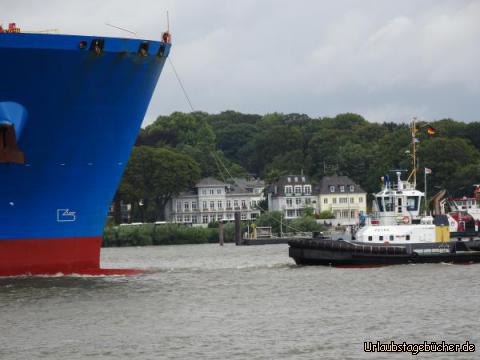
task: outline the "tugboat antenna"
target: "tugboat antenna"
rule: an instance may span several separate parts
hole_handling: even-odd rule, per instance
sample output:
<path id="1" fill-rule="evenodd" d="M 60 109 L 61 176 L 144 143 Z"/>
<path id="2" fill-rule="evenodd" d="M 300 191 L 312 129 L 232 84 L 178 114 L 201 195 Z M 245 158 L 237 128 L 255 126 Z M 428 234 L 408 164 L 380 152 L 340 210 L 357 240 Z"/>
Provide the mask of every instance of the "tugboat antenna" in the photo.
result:
<path id="1" fill-rule="evenodd" d="M 169 13 L 167 9 L 166 14 L 167 26 L 167 30 L 168 34 L 170 32 L 169 21 Z"/>

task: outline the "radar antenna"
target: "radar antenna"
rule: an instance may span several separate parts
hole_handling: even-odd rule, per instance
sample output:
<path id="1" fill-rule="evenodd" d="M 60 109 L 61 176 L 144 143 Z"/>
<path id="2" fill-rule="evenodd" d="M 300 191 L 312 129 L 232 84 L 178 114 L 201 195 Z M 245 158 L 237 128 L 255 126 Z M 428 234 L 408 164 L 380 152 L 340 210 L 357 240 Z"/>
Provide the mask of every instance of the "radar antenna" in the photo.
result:
<path id="1" fill-rule="evenodd" d="M 411 155 L 412 159 L 412 169 L 408 178 L 407 180 L 409 183 L 412 178 L 414 187 L 416 188 L 416 173 L 417 168 L 416 149 L 416 145 L 418 141 L 416 137 L 418 130 L 416 126 L 416 122 L 417 118 L 415 116 L 412 121 L 410 129 L 411 129 L 412 143 L 412 151 Z"/>

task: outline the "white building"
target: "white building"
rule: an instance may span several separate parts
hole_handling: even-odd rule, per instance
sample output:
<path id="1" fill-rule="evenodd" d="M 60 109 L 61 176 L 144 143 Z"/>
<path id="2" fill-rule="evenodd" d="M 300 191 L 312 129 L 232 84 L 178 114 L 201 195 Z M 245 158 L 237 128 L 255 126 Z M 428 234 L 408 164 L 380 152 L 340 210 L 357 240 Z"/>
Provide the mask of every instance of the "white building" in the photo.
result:
<path id="1" fill-rule="evenodd" d="M 248 220 L 255 219 L 260 213 L 260 209 L 256 206 L 263 198 L 264 181 L 256 180 L 235 179 L 234 185 L 222 182 L 213 178 L 204 178 L 197 183 L 194 188 L 171 199 L 167 204 L 165 210 L 166 219 L 172 222 L 196 225 L 200 224 L 205 226 L 211 222 L 224 220 L 233 221 L 235 212 L 240 211 L 242 220 Z"/>
<path id="2" fill-rule="evenodd" d="M 305 208 L 313 208 L 313 212 L 318 212 L 317 202 L 318 198 L 313 192 L 313 187 L 306 175 L 286 175 L 281 177 L 278 181 L 270 186 L 268 194 L 268 203 L 269 211 L 280 211 L 284 213 L 284 219 L 290 219 L 300 217 L 304 214 Z"/>

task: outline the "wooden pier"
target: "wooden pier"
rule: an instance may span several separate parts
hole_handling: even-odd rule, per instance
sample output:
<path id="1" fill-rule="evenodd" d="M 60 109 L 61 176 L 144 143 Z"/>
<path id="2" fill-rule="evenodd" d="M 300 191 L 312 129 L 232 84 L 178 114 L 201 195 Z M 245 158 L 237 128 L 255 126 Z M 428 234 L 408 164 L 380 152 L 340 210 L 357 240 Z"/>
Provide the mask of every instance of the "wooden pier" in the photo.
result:
<path id="1" fill-rule="evenodd" d="M 240 213 L 238 211 L 235 215 L 235 244 L 238 246 L 261 245 L 282 244 L 286 244 L 290 241 L 296 239 L 312 239 L 314 235 L 310 232 L 298 233 L 286 233 L 280 234 L 283 236 L 274 236 L 271 231 L 271 227 L 259 227 L 253 226 L 252 231 L 245 234 L 247 235 L 242 234 Z"/>

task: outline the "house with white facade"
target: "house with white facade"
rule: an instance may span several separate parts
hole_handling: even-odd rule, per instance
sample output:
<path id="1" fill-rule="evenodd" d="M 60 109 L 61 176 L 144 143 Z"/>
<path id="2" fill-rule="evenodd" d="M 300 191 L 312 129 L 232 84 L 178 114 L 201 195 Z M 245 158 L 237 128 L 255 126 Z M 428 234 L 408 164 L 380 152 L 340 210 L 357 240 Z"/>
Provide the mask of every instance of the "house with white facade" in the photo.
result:
<path id="1" fill-rule="evenodd" d="M 255 179 L 234 179 L 232 184 L 227 183 L 211 178 L 203 178 L 193 188 L 171 199 L 167 204 L 165 210 L 166 219 L 171 222 L 205 226 L 209 223 L 217 221 L 233 221 L 235 212 L 240 211 L 242 220 L 252 220 L 260 215 L 260 210 L 256 205 L 264 199 L 263 193 L 264 185 L 263 181 Z"/>
<path id="2" fill-rule="evenodd" d="M 285 175 L 269 187 L 268 196 L 268 205 L 269 211 L 282 211 L 285 219 L 290 219 L 300 217 L 303 215 L 306 208 L 312 208 L 314 212 L 318 212 L 318 208 L 317 204 L 318 198 L 314 191 L 313 186 L 309 179 L 306 175 Z"/>

